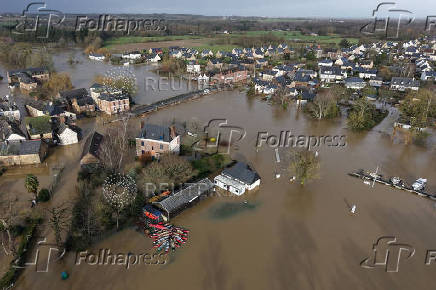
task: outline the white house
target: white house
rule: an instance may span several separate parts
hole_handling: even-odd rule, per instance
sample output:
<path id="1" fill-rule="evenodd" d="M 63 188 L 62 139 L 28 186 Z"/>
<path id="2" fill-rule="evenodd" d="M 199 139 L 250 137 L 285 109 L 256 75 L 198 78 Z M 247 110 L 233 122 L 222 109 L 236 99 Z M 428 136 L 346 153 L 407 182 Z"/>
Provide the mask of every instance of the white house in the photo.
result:
<path id="1" fill-rule="evenodd" d="M 59 139 L 59 145 L 69 145 L 78 143 L 78 136 L 77 132 L 76 132 L 68 127 L 68 126 L 62 123 L 61 123 L 57 131 L 57 136 Z"/>
<path id="2" fill-rule="evenodd" d="M 246 164 L 242 162 L 239 162 L 230 168 L 226 169 L 219 175 L 214 178 L 215 185 L 221 188 L 239 196 L 240 195 L 244 194 L 246 190 L 252 190 L 260 185 L 260 177 L 257 172 L 252 169 Z"/>
<path id="3" fill-rule="evenodd" d="M 366 82 L 360 78 L 355 77 L 351 77 L 344 80 L 346 88 L 355 89 L 361 89 L 365 87 L 366 86 Z"/>
<path id="4" fill-rule="evenodd" d="M 187 65 L 187 72 L 190 73 L 199 73 L 201 72 L 201 68 L 200 65 L 195 62 L 189 62 Z"/>
<path id="5" fill-rule="evenodd" d="M 150 62 L 156 63 L 161 60 L 161 56 L 160 58 L 159 54 L 153 54 L 151 55 L 146 59 Z"/>
<path id="6" fill-rule="evenodd" d="M 101 54 L 96 54 L 92 53 L 90 54 L 89 55 L 89 59 L 99 61 L 103 61 L 105 60 L 105 56 Z"/>
<path id="7" fill-rule="evenodd" d="M 122 58 L 134 60 L 141 58 L 141 56 L 142 56 L 140 52 L 136 52 L 136 51 L 134 52 L 126 53 L 122 55 Z"/>
<path id="8" fill-rule="evenodd" d="M 416 80 L 411 78 L 397 77 L 393 77 L 391 81 L 391 84 L 390 89 L 393 90 L 404 91 L 407 89 L 415 90 L 415 91 L 419 90 L 420 83 L 419 80 Z"/>

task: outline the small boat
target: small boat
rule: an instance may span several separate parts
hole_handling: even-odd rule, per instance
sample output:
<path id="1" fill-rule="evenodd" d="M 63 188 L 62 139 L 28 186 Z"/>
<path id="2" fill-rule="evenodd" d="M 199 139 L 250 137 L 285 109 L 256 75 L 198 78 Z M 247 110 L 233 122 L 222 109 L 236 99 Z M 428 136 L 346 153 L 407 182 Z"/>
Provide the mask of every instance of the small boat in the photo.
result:
<path id="1" fill-rule="evenodd" d="M 415 181 L 412 185 L 413 190 L 418 191 L 424 190 L 427 183 L 427 179 L 421 178 L 419 178 L 419 179 Z"/>
<path id="2" fill-rule="evenodd" d="M 404 184 L 402 180 L 398 177 L 392 177 L 390 180 L 390 183 L 391 181 L 392 185 L 397 186 L 403 186 Z"/>

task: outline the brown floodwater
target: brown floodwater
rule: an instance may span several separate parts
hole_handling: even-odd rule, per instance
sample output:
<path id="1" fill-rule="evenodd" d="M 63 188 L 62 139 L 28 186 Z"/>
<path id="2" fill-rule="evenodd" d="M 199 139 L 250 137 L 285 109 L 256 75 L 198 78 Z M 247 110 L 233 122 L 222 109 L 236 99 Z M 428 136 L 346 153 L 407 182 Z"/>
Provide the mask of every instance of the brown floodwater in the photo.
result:
<path id="1" fill-rule="evenodd" d="M 198 100 L 161 110 L 148 116 L 146 121 L 159 124 L 173 120 L 188 121 L 194 119 L 205 124 L 213 118 L 226 119 L 230 125 L 244 128 L 247 134 L 231 152 L 232 158 L 250 163 L 258 172 L 262 179 L 260 188 L 240 197 L 211 197 L 188 209 L 171 221 L 190 230 L 189 241 L 168 258 L 168 262 L 162 266 L 137 265 L 127 269 L 115 265 L 107 266 L 75 265 L 76 253 L 69 253 L 61 263 L 51 263 L 48 273 L 36 273 L 34 267 L 27 268 L 16 283 L 19 289 L 207 289 L 434 289 L 436 265 L 425 266 L 426 251 L 436 249 L 436 203 L 409 193 L 377 184 L 373 187 L 364 184 L 361 180 L 347 176 L 348 172 L 361 168 L 374 170 L 378 166 L 386 176 L 400 176 L 411 182 L 420 176 L 429 179 L 428 190 L 436 193 L 436 156 L 434 147 L 423 148 L 412 145 L 406 146 L 388 135 L 391 120 L 387 119 L 374 130 L 366 133 L 355 133 L 347 130 L 345 118 L 319 122 L 309 118 L 293 106 L 285 110 L 234 90 L 206 96 Z M 280 148 L 281 163 L 276 163 L 274 150 L 265 146 L 256 151 L 255 145 L 258 131 L 277 135 L 289 129 L 294 135 L 346 135 L 346 147 L 318 147 L 321 166 L 319 178 L 304 186 L 290 183 L 286 167 L 288 149 Z M 410 260 L 402 259 L 399 273 L 386 273 L 383 268 L 367 269 L 360 267 L 361 261 L 370 256 L 373 243 L 382 236 L 396 236 L 399 243 L 409 244 L 417 250 Z M 96 253 L 105 247 L 113 252 L 138 254 L 151 252 L 151 240 L 131 228 L 112 235 L 88 251 Z M 57 194 L 65 199 L 71 198 L 78 163 L 75 158 L 67 159 L 72 168 L 63 181 L 65 185 Z M 229 203 L 236 203 L 234 214 L 221 218 L 214 215 L 217 209 Z M 87 129 L 103 126 L 101 122 L 86 121 Z M 346 203 L 357 205 L 357 214 L 351 215 Z M 66 151 L 57 151 L 52 158 L 61 160 Z M 71 274 L 68 280 L 62 281 L 60 275 L 63 270 Z M 281 172 L 281 179 L 275 179 L 275 172 Z M 244 201 L 252 206 L 244 210 Z M 68 153 L 74 156 L 79 150 Z M 141 120 L 137 119 L 137 131 Z M 77 82 L 73 73 L 73 83 Z"/>

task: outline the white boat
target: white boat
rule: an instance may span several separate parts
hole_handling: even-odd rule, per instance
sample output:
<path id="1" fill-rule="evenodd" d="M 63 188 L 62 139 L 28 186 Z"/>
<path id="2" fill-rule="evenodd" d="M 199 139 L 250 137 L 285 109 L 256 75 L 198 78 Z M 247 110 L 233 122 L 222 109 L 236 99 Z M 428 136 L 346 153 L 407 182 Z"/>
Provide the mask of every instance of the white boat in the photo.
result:
<path id="1" fill-rule="evenodd" d="M 390 181 L 391 181 L 391 183 L 395 186 L 401 186 L 403 185 L 403 181 L 398 177 L 392 177 Z"/>
<path id="2" fill-rule="evenodd" d="M 412 188 L 416 191 L 424 190 L 427 183 L 427 179 L 421 178 L 419 178 L 419 179 L 415 181 L 416 182 L 412 184 Z"/>

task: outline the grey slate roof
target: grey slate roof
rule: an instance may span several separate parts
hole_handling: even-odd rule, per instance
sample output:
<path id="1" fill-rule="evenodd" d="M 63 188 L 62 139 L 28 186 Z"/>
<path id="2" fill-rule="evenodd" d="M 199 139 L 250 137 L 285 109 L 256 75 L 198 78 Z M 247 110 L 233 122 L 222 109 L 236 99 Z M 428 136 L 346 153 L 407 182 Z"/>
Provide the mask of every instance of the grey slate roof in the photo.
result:
<path id="1" fill-rule="evenodd" d="M 1 142 L 0 145 L 0 155 L 4 156 L 9 155 L 24 155 L 39 154 L 41 145 L 41 140 L 22 140 L 24 141 L 16 142 Z"/>
<path id="2" fill-rule="evenodd" d="M 260 179 L 260 177 L 255 170 L 253 170 L 250 166 L 245 163 L 241 162 L 238 162 L 233 166 L 224 170 L 223 174 L 243 182 L 247 184 L 251 184 L 255 182 L 256 180 Z"/>
<path id="3" fill-rule="evenodd" d="M 70 101 L 71 99 L 75 98 L 80 99 L 78 98 L 88 97 L 88 91 L 84 88 L 78 88 L 80 89 L 76 89 L 65 91 L 63 91 L 59 93 L 61 97 L 66 99 Z"/>
<path id="4" fill-rule="evenodd" d="M 140 134 L 139 138 L 144 139 L 150 139 L 159 141 L 170 142 L 172 139 L 170 135 L 170 129 L 167 127 L 157 125 L 153 124 L 146 124 L 143 128 Z"/>
<path id="5" fill-rule="evenodd" d="M 193 201 L 200 197 L 202 195 L 206 193 L 214 187 L 214 184 L 207 178 L 205 178 L 196 183 L 190 185 L 184 189 L 177 192 L 163 200 L 159 202 L 153 203 L 160 208 L 165 210 L 170 215 L 178 211 L 187 206 Z"/>

